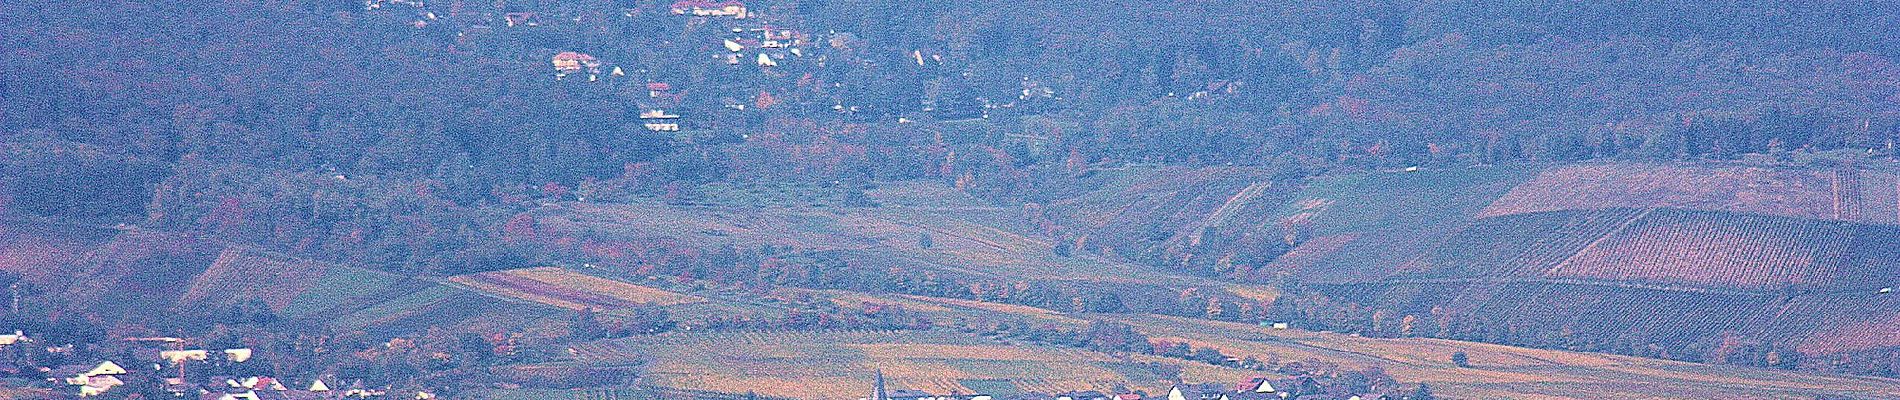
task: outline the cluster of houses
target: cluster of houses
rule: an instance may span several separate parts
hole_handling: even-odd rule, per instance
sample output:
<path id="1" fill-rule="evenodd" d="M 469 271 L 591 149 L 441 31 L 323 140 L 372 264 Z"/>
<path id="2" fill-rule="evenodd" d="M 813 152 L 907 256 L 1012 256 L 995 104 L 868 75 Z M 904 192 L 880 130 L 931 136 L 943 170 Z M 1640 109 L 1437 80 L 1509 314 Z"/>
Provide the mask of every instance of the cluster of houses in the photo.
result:
<path id="1" fill-rule="evenodd" d="M 146 347 L 131 349 L 131 364 L 108 360 L 37 368 L 31 371 L 10 364 L 2 373 L 18 376 L 42 376 L 44 387 L 82 398 L 103 396 L 121 391 L 140 391 L 126 388 L 135 385 L 154 385 L 177 398 L 194 398 L 204 400 L 329 400 L 386 398 L 388 389 L 367 387 L 358 379 L 342 389 L 335 389 L 323 377 L 294 383 L 269 376 L 190 376 L 188 370 L 206 371 L 243 364 L 253 359 L 254 351 L 249 348 L 230 348 L 217 350 L 184 348 L 185 339 L 170 337 L 136 337 L 123 339 L 127 342 L 156 343 L 173 347 L 168 350 Z M 0 349 L 13 350 L 20 346 L 34 345 L 36 341 L 20 331 L 0 335 Z M 72 345 L 45 347 L 48 354 L 74 354 Z M 434 399 L 432 394 L 420 393 L 416 399 Z"/>

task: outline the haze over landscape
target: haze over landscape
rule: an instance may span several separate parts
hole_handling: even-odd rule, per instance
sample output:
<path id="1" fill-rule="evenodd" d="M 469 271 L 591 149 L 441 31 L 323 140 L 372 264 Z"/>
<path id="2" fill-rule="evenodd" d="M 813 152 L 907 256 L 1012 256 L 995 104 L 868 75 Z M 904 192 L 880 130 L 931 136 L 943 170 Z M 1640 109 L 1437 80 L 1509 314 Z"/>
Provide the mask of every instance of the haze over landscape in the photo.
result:
<path id="1" fill-rule="evenodd" d="M 1885 1 L 1617 1 L 1545 3 L 1415 0 L 904 2 L 789 0 L 199 0 L 178 2 L 8 0 L 0 4 L 0 367 L 0 399 L 438 399 L 993 400 L 1900 399 L 1900 151 L 1900 7 Z"/>

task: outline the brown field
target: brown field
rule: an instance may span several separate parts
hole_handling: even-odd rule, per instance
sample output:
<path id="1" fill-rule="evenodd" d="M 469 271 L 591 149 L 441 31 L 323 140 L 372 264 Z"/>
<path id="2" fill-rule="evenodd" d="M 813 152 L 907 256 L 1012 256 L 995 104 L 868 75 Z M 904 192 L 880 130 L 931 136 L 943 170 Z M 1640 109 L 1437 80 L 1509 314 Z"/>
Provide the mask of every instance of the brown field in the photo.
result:
<path id="1" fill-rule="evenodd" d="M 816 399 L 855 399 L 867 395 L 874 371 L 882 370 L 891 388 L 917 389 L 935 393 L 976 392 L 958 382 L 967 379 L 1000 379 L 1009 381 L 1021 389 L 1049 391 L 1090 389 L 1109 390 L 1119 383 L 1156 393 L 1166 390 L 1168 381 L 1150 377 L 1130 376 L 1125 372 L 1130 361 L 1150 361 L 1183 366 L 1192 379 L 1225 380 L 1241 376 L 1245 371 L 1221 371 L 1217 376 L 1209 372 L 1217 367 L 1197 368 L 1184 361 L 1163 359 L 1124 359 L 1102 353 L 1065 348 L 1001 344 L 966 335 L 932 331 L 928 332 L 827 332 L 667 334 L 596 343 L 576 347 L 577 359 L 589 363 L 613 363 L 639 354 L 649 361 L 646 384 L 689 389 L 726 390 L 737 387 L 756 389 L 761 395 Z"/>
<path id="2" fill-rule="evenodd" d="M 895 295 L 901 298 L 963 309 L 970 309 L 988 313 L 1024 317 L 1045 322 L 1073 325 L 1087 324 L 1087 320 L 1072 317 L 1062 313 L 1034 307 L 970 300 L 944 298 L 910 295 Z"/>
<path id="3" fill-rule="evenodd" d="M 706 299 L 583 274 L 556 267 L 537 267 L 521 269 L 490 272 L 452 277 L 450 281 L 489 293 L 574 310 L 588 309 L 607 310 L 643 305 L 668 306 L 702 302 Z"/>

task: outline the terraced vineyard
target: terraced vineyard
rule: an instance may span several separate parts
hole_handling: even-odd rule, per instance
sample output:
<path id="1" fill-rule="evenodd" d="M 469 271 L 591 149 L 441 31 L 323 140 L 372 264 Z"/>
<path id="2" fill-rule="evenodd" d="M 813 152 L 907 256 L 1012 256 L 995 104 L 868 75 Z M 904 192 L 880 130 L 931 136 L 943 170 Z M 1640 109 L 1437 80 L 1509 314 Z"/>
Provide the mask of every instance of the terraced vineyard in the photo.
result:
<path id="1" fill-rule="evenodd" d="M 1855 227 L 1842 224 L 1806 221 L 1776 217 L 1764 217 L 1704 212 L 1660 210 L 1577 255 L 1572 260 L 1552 268 L 1546 275 L 1556 277 L 1585 278 L 1755 290 L 1764 290 L 1789 285 L 1804 287 L 1828 287 L 1861 267 L 1848 264 L 1849 244 L 1855 234 Z"/>

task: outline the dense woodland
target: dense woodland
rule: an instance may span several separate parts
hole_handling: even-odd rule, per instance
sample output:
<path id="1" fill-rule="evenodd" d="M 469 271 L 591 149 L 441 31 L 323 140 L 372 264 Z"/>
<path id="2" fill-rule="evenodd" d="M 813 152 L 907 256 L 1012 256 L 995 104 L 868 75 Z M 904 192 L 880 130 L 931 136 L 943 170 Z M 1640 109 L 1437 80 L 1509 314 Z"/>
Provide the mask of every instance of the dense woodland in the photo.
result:
<path id="1" fill-rule="evenodd" d="M 727 22 L 675 16 L 653 1 L 445 1 L 426 6 L 441 18 L 419 28 L 412 8 L 364 9 L 362 2 L 301 0 L 161 2 L 19 0 L 0 8 L 0 213 L 200 235 L 313 259 L 421 276 L 455 275 L 548 262 L 602 261 L 571 244 L 547 236 L 523 213 L 554 201 L 694 203 L 706 184 L 797 182 L 837 192 L 843 206 L 869 206 L 860 190 L 878 182 L 931 179 L 1039 218 L 1045 205 L 1093 184 L 1092 171 L 1141 165 L 1253 167 L 1275 181 L 1374 169 L 1615 159 L 1673 161 L 1844 149 L 1891 157 L 1900 134 L 1900 8 L 1880 1 L 1788 2 L 1608 1 L 1552 7 L 1514 2 L 1409 1 L 1005 2 L 748 1 L 761 18 L 820 37 L 805 58 L 771 69 L 709 61 Z M 750 287 L 789 286 L 887 291 L 987 300 L 1082 312 L 1139 311 L 1243 321 L 1265 319 L 1265 306 L 1217 297 L 1106 295 L 1087 287 L 1022 287 L 965 277 L 909 275 L 860 266 L 799 249 L 687 249 L 660 246 L 616 264 L 633 273 L 703 279 Z M 554 79 L 547 58 L 559 51 L 584 51 L 635 73 L 598 82 Z M 652 102 L 646 82 L 670 82 L 681 94 L 664 105 L 685 116 L 687 130 L 674 134 L 642 130 L 637 115 Z M 906 328 L 917 324 L 900 314 L 829 325 L 813 321 L 734 321 L 726 328 Z M 664 329 L 664 316 L 650 326 L 605 328 L 577 322 L 584 336 L 601 337 Z M 538 27 L 504 27 L 501 13 L 531 11 L 550 17 Z M 1359 313 L 1322 303 L 1301 309 L 1337 311 L 1339 330 L 1357 331 Z M 1238 243 L 1265 259 L 1286 251 L 1291 240 Z M 479 336 L 419 346 L 489 348 Z M 1371 335 L 1412 336 L 1386 327 L 1363 329 Z M 1890 362 L 1858 372 L 1893 373 Z M 1485 340 L 1486 332 L 1446 332 Z M 1759 356 L 1743 363 L 1782 365 Z M 913 53 L 941 57 L 913 63 Z"/>

